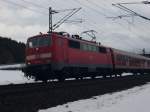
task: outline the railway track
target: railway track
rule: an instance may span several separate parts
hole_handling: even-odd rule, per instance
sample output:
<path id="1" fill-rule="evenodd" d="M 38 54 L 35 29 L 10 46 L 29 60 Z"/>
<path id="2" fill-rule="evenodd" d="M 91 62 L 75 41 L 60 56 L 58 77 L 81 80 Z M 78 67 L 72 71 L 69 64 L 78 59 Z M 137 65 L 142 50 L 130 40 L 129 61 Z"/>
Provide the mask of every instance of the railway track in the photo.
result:
<path id="1" fill-rule="evenodd" d="M 84 99 L 89 98 L 93 96 L 100 95 L 107 93 L 109 93 L 126 89 L 136 86 L 142 85 L 148 82 L 150 82 L 150 75 L 134 75 L 132 76 L 128 76 L 113 78 L 100 79 L 86 80 L 75 80 L 63 82 L 59 82 L 39 83 L 19 84 L 15 85 L 11 84 L 11 85 L 0 86 L 0 110 L 3 112 L 36 112 L 40 109 L 44 109 L 69 102 L 81 99 Z"/>

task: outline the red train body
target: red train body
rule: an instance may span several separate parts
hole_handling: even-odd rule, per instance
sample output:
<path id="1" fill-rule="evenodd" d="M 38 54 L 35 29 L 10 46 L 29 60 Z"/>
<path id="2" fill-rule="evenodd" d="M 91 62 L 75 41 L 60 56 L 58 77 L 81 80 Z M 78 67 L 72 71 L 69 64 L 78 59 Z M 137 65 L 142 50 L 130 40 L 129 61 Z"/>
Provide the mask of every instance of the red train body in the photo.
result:
<path id="1" fill-rule="evenodd" d="M 143 73 L 150 72 L 150 59 L 139 55 L 126 52 L 107 47 L 102 46 L 95 42 L 84 40 L 80 37 L 76 35 L 71 37 L 68 35 L 64 35 L 61 31 L 60 33 L 44 34 L 39 35 L 29 38 L 27 42 L 26 53 L 26 61 L 27 67 L 24 72 L 28 76 L 30 76 L 36 78 L 37 80 L 41 80 L 45 81 L 49 79 L 52 79 L 57 78 L 60 80 L 62 80 L 66 78 L 80 78 L 88 76 L 93 77 L 103 75 L 103 76 L 115 74 L 120 74 L 124 72 Z"/>
<path id="2" fill-rule="evenodd" d="M 127 52 L 114 49 L 113 48 L 113 52 L 114 68 L 116 73 L 119 72 L 121 73 L 124 72 L 141 73 L 146 73 L 150 72 L 150 59 L 146 57 L 140 55 Z"/>

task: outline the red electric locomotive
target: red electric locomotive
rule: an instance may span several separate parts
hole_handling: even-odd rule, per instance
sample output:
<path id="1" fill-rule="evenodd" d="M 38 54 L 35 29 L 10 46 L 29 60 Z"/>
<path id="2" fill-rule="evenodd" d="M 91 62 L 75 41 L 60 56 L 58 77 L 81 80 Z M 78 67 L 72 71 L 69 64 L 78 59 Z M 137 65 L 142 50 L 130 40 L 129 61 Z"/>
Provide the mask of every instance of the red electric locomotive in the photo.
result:
<path id="1" fill-rule="evenodd" d="M 145 57 L 130 53 L 118 50 L 103 46 L 98 43 L 91 41 L 84 40 L 80 37 L 77 35 L 70 36 L 69 34 L 62 32 L 52 32 L 54 33 L 46 34 L 42 34 L 31 37 L 27 40 L 26 55 L 26 63 L 27 67 L 24 71 L 26 76 L 33 77 L 37 80 L 48 81 L 46 80 L 52 79 L 56 79 L 63 80 L 66 78 L 81 78 L 89 76 L 92 77 L 103 75 L 103 76 L 115 74 L 120 74 L 124 72 L 131 72 L 138 73 L 149 72 L 150 68 L 150 59 Z"/>
<path id="2" fill-rule="evenodd" d="M 25 70 L 25 74 L 28 76 L 34 77 L 38 80 L 46 80 L 50 79 L 57 78 L 60 80 L 65 80 L 63 79 L 71 77 L 80 78 L 86 76 L 90 76 L 94 77 L 97 75 L 102 74 L 106 74 L 111 73 L 113 69 L 112 58 L 111 53 L 109 48 L 102 46 L 95 42 L 84 40 L 80 37 L 77 35 L 72 36 L 66 35 L 62 32 L 58 33 L 54 32 L 51 34 L 42 34 L 29 38 L 27 42 L 26 53 L 26 62 L 27 66 Z"/>

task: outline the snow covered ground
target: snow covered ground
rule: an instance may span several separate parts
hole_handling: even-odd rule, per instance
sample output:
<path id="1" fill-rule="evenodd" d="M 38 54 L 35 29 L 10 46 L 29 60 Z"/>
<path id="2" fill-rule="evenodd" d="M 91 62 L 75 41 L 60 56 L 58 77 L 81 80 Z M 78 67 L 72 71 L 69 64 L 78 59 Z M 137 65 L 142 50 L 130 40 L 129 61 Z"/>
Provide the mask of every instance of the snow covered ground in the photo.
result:
<path id="1" fill-rule="evenodd" d="M 16 64 L 4 65 L 0 65 L 0 70 L 18 70 L 26 66 L 25 65 L 24 63 L 19 63 L 21 64 Z"/>
<path id="2" fill-rule="evenodd" d="M 33 80 L 29 80 L 25 77 L 24 76 L 23 72 L 19 71 L 15 71 L 9 70 L 8 71 L 4 70 L 0 70 L 0 85 L 16 84 L 24 83 L 28 83 L 33 82 Z"/>
<path id="3" fill-rule="evenodd" d="M 26 66 L 25 65 L 24 63 L 20 63 L 22 64 L 18 64 L 4 65 L 0 65 L 0 85 L 16 84 L 26 83 L 30 83 L 34 81 L 32 79 L 28 80 L 24 75 L 24 73 L 20 70 L 19 69 Z"/>
<path id="4" fill-rule="evenodd" d="M 39 112 L 150 112 L 150 83 L 139 87 L 134 87 L 134 88 L 119 92 L 116 92 L 111 94 L 107 94 L 99 96 L 96 96 L 92 98 L 84 100 L 80 100 L 78 101 L 72 102 L 62 105 L 44 110 L 40 110 Z"/>

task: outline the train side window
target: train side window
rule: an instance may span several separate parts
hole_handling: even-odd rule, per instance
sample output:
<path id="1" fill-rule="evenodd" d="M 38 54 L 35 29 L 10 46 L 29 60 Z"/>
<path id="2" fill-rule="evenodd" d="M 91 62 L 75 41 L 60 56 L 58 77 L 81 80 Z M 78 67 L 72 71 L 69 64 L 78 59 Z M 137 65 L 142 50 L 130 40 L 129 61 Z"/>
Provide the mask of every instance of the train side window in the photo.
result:
<path id="1" fill-rule="evenodd" d="M 91 45 L 90 46 L 90 51 L 95 52 L 97 51 L 97 46 Z"/>
<path id="2" fill-rule="evenodd" d="M 107 51 L 106 52 L 106 48 L 102 47 L 99 47 L 99 52 L 102 53 L 106 53 Z"/>
<path id="3" fill-rule="evenodd" d="M 80 43 L 76 41 L 70 40 L 69 41 L 69 47 L 72 48 L 80 49 Z"/>
<path id="4" fill-rule="evenodd" d="M 96 52 L 97 52 L 97 46 L 93 46 L 93 51 Z"/>
<path id="5" fill-rule="evenodd" d="M 82 43 L 80 44 L 81 50 L 82 50 L 86 51 L 87 49 L 87 44 Z"/>
<path id="6" fill-rule="evenodd" d="M 92 51 L 92 46 L 90 45 L 88 45 L 88 51 Z"/>
<path id="7" fill-rule="evenodd" d="M 82 50 L 89 51 L 90 47 L 88 44 L 84 44 L 84 49 Z"/>

